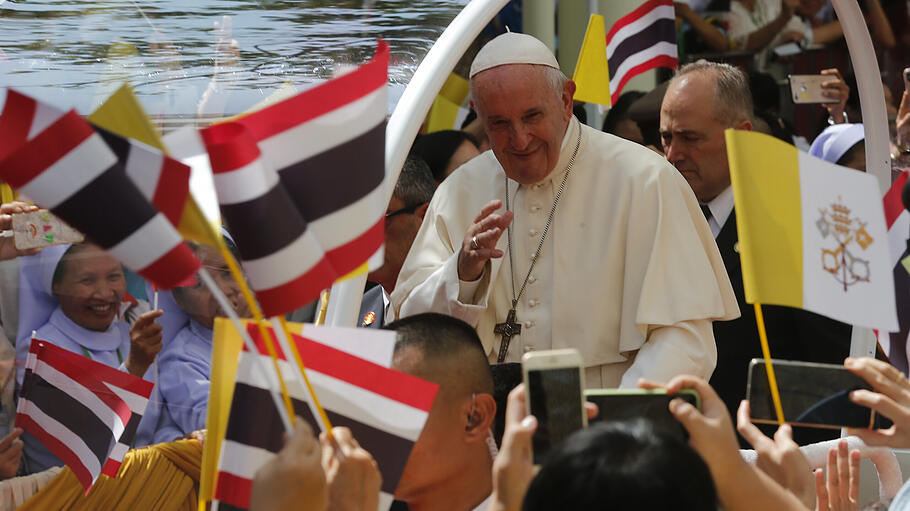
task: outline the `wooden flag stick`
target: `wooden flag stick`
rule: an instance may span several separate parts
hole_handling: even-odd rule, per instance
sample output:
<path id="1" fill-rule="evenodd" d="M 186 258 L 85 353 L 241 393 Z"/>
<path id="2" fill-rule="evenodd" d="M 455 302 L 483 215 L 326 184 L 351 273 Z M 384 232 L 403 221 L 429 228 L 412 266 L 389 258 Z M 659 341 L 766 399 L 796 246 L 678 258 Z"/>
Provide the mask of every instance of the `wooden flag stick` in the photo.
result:
<path id="1" fill-rule="evenodd" d="M 302 358 L 296 345 L 293 341 L 286 321 L 283 316 L 276 316 L 271 318 L 272 327 L 278 334 L 279 343 L 284 351 L 292 353 L 297 365 L 297 375 L 306 386 L 312 400 L 312 404 L 323 423 L 326 434 L 331 438 L 333 437 L 332 430 L 332 425 L 324 409 L 318 399 L 314 389 L 308 378 Z"/>
<path id="2" fill-rule="evenodd" d="M 316 316 L 314 320 L 314 324 L 319 325 L 324 325 L 325 323 L 329 300 L 330 300 L 331 291 L 332 290 L 328 289 L 321 292 Z"/>
<path id="3" fill-rule="evenodd" d="M 771 359 L 770 352 L 760 303 L 754 303 L 755 313 L 758 331 L 770 389 L 775 410 L 779 425 L 783 425 L 785 421 L 781 403 L 779 391 Z"/>
<path id="4" fill-rule="evenodd" d="M 257 302 L 247 284 L 246 279 L 233 255 L 228 249 L 225 243 L 219 239 L 218 247 L 234 279 L 238 285 L 252 313 L 264 343 L 272 361 L 279 380 L 282 396 L 290 418 L 290 425 L 294 425 L 296 415 L 280 368 L 273 338 L 274 332 L 270 335 L 264 324 L 264 318 Z M 226 308 L 225 312 L 229 314 L 233 312 L 233 308 L 229 307 L 230 313 Z M 252 353 L 259 353 L 255 349 Z M 222 303 L 222 308 L 226 307 Z M 289 433 L 293 430 L 289 428 Z M 277 338 L 274 339 L 277 343 Z"/>
<path id="5" fill-rule="evenodd" d="M 261 365 L 258 355 L 259 351 L 240 319 L 228 300 L 209 274 L 204 268 L 200 268 L 198 275 L 212 293 L 216 300 L 227 315 L 243 340 L 247 349 L 254 358 L 255 363 L 253 365 L 261 371 L 269 387 L 269 393 L 273 398 L 275 405 L 286 431 L 290 434 L 293 430 L 292 419 L 294 415 L 283 379 L 282 380 L 280 370 L 277 371 L 279 378 L 279 386 L 283 395 L 276 392 L 268 377 L 266 366 Z M 272 359 L 277 368 L 277 357 Z M 285 400 L 283 407 L 282 396 Z"/>

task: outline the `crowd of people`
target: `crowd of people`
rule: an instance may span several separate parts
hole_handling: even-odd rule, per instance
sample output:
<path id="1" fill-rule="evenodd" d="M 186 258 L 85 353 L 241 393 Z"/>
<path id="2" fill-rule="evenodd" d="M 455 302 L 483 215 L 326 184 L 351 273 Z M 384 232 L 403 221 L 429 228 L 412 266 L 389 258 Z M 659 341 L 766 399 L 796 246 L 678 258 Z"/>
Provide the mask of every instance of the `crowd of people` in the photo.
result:
<path id="1" fill-rule="evenodd" d="M 730 64 L 701 60 L 681 66 L 671 79 L 651 91 L 623 93 L 598 130 L 576 116 L 575 89 L 546 45 L 526 34 L 506 33 L 489 41 L 470 65 L 471 112 L 461 128 L 417 136 L 385 213 L 385 263 L 370 274 L 357 326 L 389 329 L 397 333 L 392 368 L 439 385 L 439 392 L 397 487 L 395 509 L 496 511 L 607 507 L 649 509 L 859 509 L 859 454 L 842 443 L 830 453 L 826 469 L 813 472 L 798 446 L 838 437 L 838 431 L 753 425 L 745 396 L 748 363 L 761 355 L 756 319 L 745 298 L 724 130 L 763 130 L 830 162 L 865 170 L 864 129 L 851 105 L 855 88 L 839 69 L 823 69 L 831 126 L 816 134 L 797 134 L 781 111 L 771 54 L 781 42 L 830 42 L 844 34 L 824 2 L 804 0 L 734 0 L 723 24 L 703 17 L 708 6 L 676 4 L 677 15 L 711 51 L 746 50 L 757 54 L 750 73 Z M 206 425 L 214 318 L 227 313 L 200 280 L 159 293 L 91 242 L 17 251 L 11 237 L 0 237 L 0 307 L 7 364 L 1 365 L 0 479 L 35 473 L 63 464 L 39 439 L 11 425 L 32 337 L 157 383 L 133 447 L 198 437 Z M 693 389 L 701 395 L 701 409 L 677 399 L 668 408 L 690 435 L 686 443 L 642 419 L 604 423 L 577 432 L 548 455 L 538 472 L 533 465 L 531 438 L 539 423 L 526 409 L 526 391 L 515 368 L 526 352 L 572 347 L 582 355 L 585 387 Z M 377 509 L 381 478 L 374 460 L 345 427 L 318 436 L 300 420 L 281 452 L 258 472 L 251 492 L 251 510 Z M 840 364 L 867 381 L 873 390 L 855 390 L 849 398 L 894 421 L 887 429 L 849 431 L 868 444 L 910 449 L 910 380 L 884 360 L 849 358 L 851 326 L 810 312 L 784 307 L 765 307 L 764 318 L 774 358 Z M 251 314 L 222 254 L 208 246 L 190 244 L 238 316 Z M 887 48 L 899 43 L 878 0 L 866 0 L 864 10 L 875 42 Z M 910 154 L 910 96 L 904 91 L 893 128 L 896 161 Z M 16 201 L 0 205 L 0 230 L 10 230 L 12 216 L 36 210 L 34 206 Z M 895 497 L 894 509 L 910 509 L 910 486 Z M 740 447 L 755 449 L 758 462 L 750 466 L 740 454 Z M 223 233 L 228 249 L 237 251 L 227 225 Z M 312 319 L 312 308 L 290 319 Z"/>

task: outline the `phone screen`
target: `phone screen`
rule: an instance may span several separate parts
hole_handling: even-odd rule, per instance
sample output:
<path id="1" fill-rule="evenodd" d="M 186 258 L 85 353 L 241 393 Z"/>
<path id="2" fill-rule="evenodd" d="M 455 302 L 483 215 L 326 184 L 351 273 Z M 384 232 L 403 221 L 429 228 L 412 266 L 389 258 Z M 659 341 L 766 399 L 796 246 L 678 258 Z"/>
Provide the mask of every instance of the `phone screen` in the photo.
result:
<path id="1" fill-rule="evenodd" d="M 538 427 L 532 439 L 534 462 L 539 463 L 551 449 L 574 432 L 583 428 L 581 385 L 578 367 L 528 370 L 528 389 L 530 405 L 529 412 L 538 419 Z"/>
<path id="2" fill-rule="evenodd" d="M 671 400 L 678 397 L 688 402 L 694 406 L 698 406 L 695 394 L 683 393 L 674 395 L 650 393 L 635 393 L 631 394 L 616 394 L 586 395 L 586 400 L 595 403 L 599 409 L 598 415 L 593 421 L 612 421 L 636 418 L 643 418 L 651 422 L 659 429 L 684 441 L 688 439 L 688 434 L 684 427 L 672 416 L 668 407 Z"/>
<path id="3" fill-rule="evenodd" d="M 786 421 L 791 424 L 835 428 L 845 427 L 866 428 L 872 424 L 872 410 L 855 404 L 848 397 L 852 390 L 871 388 L 865 381 L 841 366 L 774 361 L 774 370 L 779 389 L 782 409 Z M 776 416 L 770 391 L 764 361 L 752 362 L 747 393 L 751 408 L 751 414 L 753 422 L 777 423 Z"/>

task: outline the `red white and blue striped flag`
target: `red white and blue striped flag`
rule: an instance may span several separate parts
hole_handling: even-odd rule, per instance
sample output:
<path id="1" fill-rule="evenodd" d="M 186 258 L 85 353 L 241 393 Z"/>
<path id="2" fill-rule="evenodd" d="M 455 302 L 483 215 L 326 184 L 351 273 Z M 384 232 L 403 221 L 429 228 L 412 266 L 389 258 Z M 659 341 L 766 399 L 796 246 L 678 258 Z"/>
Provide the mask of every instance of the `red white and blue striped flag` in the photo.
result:
<path id="1" fill-rule="evenodd" d="M 146 409 L 151 394 L 154 388 L 154 384 L 144 379 L 68 351 L 51 344 L 45 344 L 43 349 L 44 353 L 53 353 L 57 356 L 66 356 L 74 366 L 81 368 L 84 373 L 92 375 L 99 380 L 112 392 L 129 406 L 131 413 L 130 419 L 111 452 L 102 469 L 102 474 L 112 477 L 116 477 L 125 454 L 131 447 L 134 441 L 138 426 Z"/>
<path id="2" fill-rule="evenodd" d="M 191 172 L 190 167 L 152 147 L 136 140 L 124 137 L 94 125 L 94 128 L 117 157 L 127 175 L 143 196 L 177 228 L 185 206 L 190 194 L 189 183 Z"/>
<path id="3" fill-rule="evenodd" d="M 676 69 L 678 65 L 674 8 L 672 0 L 649 0 L 630 13 L 615 22 L 606 36 L 608 67 L 610 75 L 611 101 L 615 104 L 624 87 L 632 77 L 658 67 L 665 67 Z"/>
<path id="4" fill-rule="evenodd" d="M 124 170 L 124 164 L 92 126 L 73 110 L 57 116 L 56 110 L 10 90 L 0 120 L 0 131 L 16 133 L 18 146 L 0 145 L 0 178 L 41 206 L 48 209 L 138 273 L 161 288 L 168 289 L 192 276 L 200 264 L 167 217 L 156 209 L 143 195 Z M 30 112 L 31 118 L 17 117 Z M 33 108 L 24 108 L 30 101 Z"/>
<path id="5" fill-rule="evenodd" d="M 266 316 L 285 314 L 312 300 L 323 288 L 328 287 L 337 276 L 332 270 L 318 241 L 296 207 L 292 198 L 280 181 L 278 174 L 264 162 L 259 148 L 244 125 L 235 122 L 216 125 L 202 131 L 211 164 L 215 186 L 224 219 L 237 243 L 246 273 Z"/>
<path id="6" fill-rule="evenodd" d="M 68 466 L 83 486 L 88 491 L 107 463 L 112 451 L 128 429 L 133 413 L 128 402 L 121 398 L 119 392 L 108 386 L 99 378 L 94 366 L 103 365 L 44 341 L 33 339 L 26 364 L 26 371 L 17 407 L 16 426 L 25 429 Z"/>
<path id="7" fill-rule="evenodd" d="M 240 118 L 234 122 L 246 127 L 261 156 L 249 149 L 233 151 L 233 156 L 225 158 L 229 137 L 240 141 L 246 137 L 226 136 L 227 128 L 216 125 L 203 131 L 203 138 L 209 150 L 220 204 L 229 228 L 238 238 L 238 248 L 251 284 L 264 308 L 273 312 L 293 310 L 317 297 L 320 291 L 369 260 L 373 269 L 381 264 L 384 233 L 385 189 L 385 135 L 389 45 L 380 40 L 372 60 L 352 71 L 267 108 Z M 261 206 L 279 195 L 281 208 L 273 212 L 264 211 Z M 267 242 L 255 230 L 279 230 L 274 240 Z M 303 223 L 287 212 L 285 195 L 290 198 Z M 292 264 L 281 264 L 292 254 L 303 254 Z M 316 241 L 316 246 L 304 249 L 305 240 Z M 277 180 L 270 173 L 277 172 Z"/>
<path id="8" fill-rule="evenodd" d="M 354 437 L 362 447 L 372 454 L 382 475 L 380 509 L 388 509 L 414 443 L 420 435 L 438 390 L 437 385 L 365 360 L 302 336 L 293 335 L 293 339 L 307 365 L 307 374 L 332 424 L 350 428 Z M 282 446 L 283 426 L 268 394 L 277 382 L 267 382 L 261 371 L 257 371 L 253 364 L 271 362 L 255 324 L 247 328 L 259 348 L 258 356 L 244 350 L 240 355 L 228 425 L 220 456 L 215 494 L 220 511 L 248 508 L 252 480 L 257 470 L 276 455 Z M 288 388 L 296 414 L 308 422 L 315 432 L 322 428 L 311 410 L 308 393 L 300 383 L 288 381 Z M 282 353 L 278 353 L 283 374 L 292 374 L 292 369 Z"/>

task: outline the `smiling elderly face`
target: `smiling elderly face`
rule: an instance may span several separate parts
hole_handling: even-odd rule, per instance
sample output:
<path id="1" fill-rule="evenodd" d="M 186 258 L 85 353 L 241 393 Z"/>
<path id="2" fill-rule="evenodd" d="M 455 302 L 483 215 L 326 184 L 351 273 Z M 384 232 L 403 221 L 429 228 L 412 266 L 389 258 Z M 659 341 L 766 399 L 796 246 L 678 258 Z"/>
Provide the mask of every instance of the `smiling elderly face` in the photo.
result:
<path id="1" fill-rule="evenodd" d="M 512 64 L 499 66 L 479 72 L 472 80 L 473 103 L 483 124 L 493 151 L 508 177 L 522 184 L 533 184 L 545 179 L 552 171 L 558 162 L 562 141 L 572 113 L 572 100 L 576 85 L 569 79 L 556 90 L 554 81 L 547 78 L 552 69 L 542 65 L 522 64 Z"/>
<path id="2" fill-rule="evenodd" d="M 119 311 L 120 304 L 126 292 L 126 282 L 122 267 L 118 261 L 99 247 L 88 244 L 71 246 L 59 263 L 55 272 L 52 290 L 59 300 L 62 311 L 71 320 L 78 325 L 89 330 L 105 331 L 115 319 Z"/>

